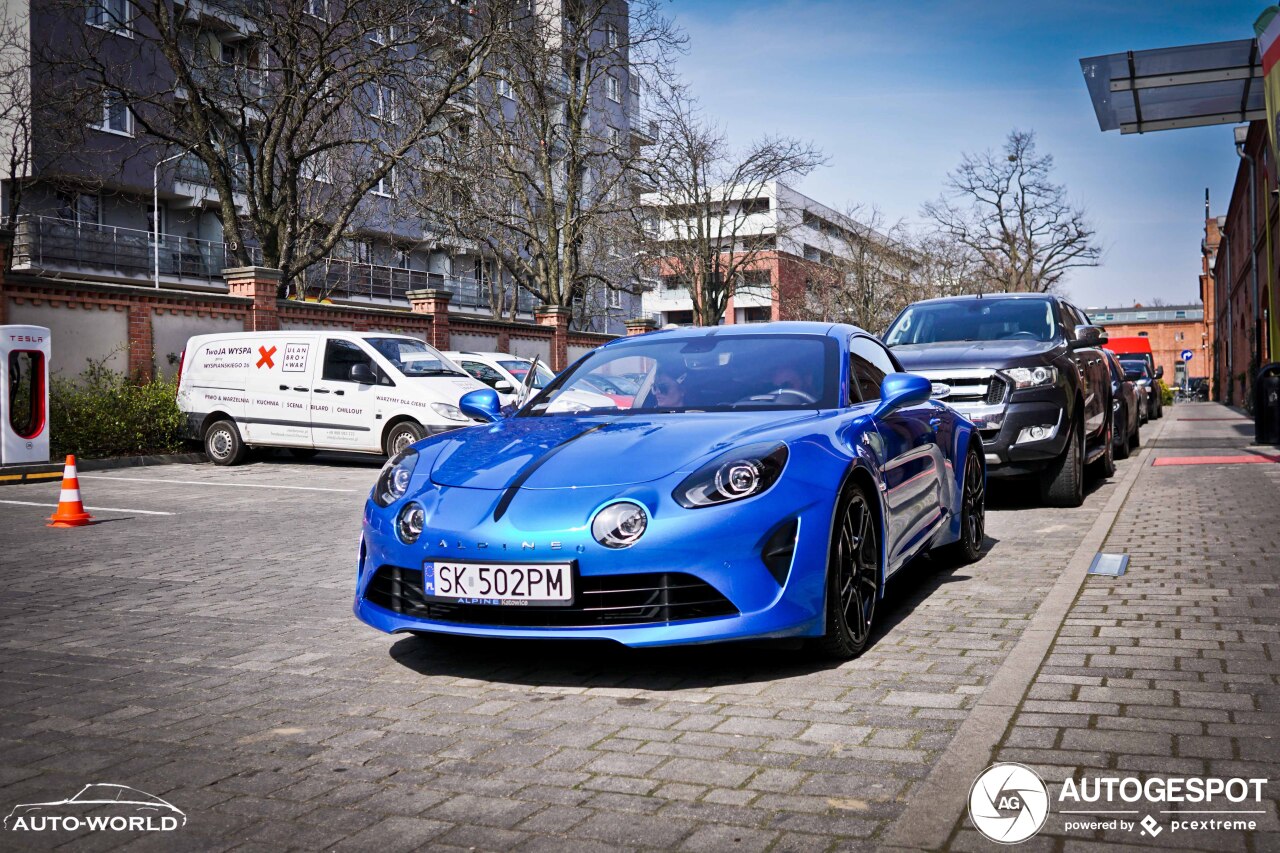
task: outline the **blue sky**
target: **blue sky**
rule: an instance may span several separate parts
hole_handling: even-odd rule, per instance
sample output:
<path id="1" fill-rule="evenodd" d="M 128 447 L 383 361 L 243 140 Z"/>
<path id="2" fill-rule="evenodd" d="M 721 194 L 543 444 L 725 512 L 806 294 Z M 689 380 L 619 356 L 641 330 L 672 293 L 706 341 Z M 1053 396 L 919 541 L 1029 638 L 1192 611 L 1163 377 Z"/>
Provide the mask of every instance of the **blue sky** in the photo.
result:
<path id="1" fill-rule="evenodd" d="M 739 144 L 766 133 L 783 133 L 813 140 L 829 155 L 830 164 L 797 183 L 797 188 L 831 207 L 877 204 L 891 220 L 919 221 L 920 204 L 936 196 L 963 152 L 999 148 L 1010 128 L 1035 130 L 1040 151 L 1054 155 L 1058 182 L 1065 184 L 1073 201 L 1086 209 L 1105 250 L 1101 267 L 1071 272 L 1064 289 L 1082 306 L 1122 305 L 1159 298 L 1169 302 L 1197 302 L 1205 187 L 1210 189 L 1213 214 L 1224 214 L 1238 164 L 1230 126 L 1130 135 L 1100 132 L 1080 73 L 1079 58 L 1117 52 L 1247 38 L 1265 3 L 1113 0 L 894 2 L 799 0 L 675 0 L 669 8 L 691 39 L 680 69 L 707 110 Z"/>

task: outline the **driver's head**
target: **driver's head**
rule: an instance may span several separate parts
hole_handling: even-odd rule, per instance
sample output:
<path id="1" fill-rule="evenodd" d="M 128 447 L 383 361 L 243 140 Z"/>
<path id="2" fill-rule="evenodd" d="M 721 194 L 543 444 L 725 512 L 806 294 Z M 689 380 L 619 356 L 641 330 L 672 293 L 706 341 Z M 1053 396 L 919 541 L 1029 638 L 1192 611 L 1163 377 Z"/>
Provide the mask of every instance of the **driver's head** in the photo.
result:
<path id="1" fill-rule="evenodd" d="M 771 384 L 776 389 L 799 391 L 809 394 L 814 394 L 812 378 L 807 371 L 803 371 L 793 365 L 781 365 L 774 368 L 770 375 Z"/>
<path id="2" fill-rule="evenodd" d="M 684 390 L 682 384 L 685 372 L 682 365 L 663 363 L 657 369 L 652 385 L 652 393 L 654 401 L 658 407 L 674 407 L 681 406 L 684 401 Z"/>

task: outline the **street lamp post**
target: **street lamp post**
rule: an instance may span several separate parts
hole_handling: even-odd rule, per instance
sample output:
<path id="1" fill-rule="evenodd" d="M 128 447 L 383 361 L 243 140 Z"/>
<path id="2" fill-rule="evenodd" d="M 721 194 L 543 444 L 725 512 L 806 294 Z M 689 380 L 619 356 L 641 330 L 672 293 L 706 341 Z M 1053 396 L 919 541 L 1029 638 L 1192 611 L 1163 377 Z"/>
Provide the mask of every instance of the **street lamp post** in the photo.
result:
<path id="1" fill-rule="evenodd" d="M 158 189 L 158 174 L 160 166 L 179 158 L 189 153 L 189 148 L 158 161 L 153 168 L 153 280 L 155 289 L 159 289 L 160 285 L 159 278 L 160 231 Z"/>

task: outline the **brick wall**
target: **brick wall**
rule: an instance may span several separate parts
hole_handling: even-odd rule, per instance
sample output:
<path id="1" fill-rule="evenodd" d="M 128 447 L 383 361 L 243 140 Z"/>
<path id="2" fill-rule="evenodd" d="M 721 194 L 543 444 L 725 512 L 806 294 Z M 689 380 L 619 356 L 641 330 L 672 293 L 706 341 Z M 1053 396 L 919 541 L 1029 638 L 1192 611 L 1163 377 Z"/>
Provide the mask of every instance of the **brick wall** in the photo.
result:
<path id="1" fill-rule="evenodd" d="M 1190 349 L 1194 353 L 1192 361 L 1187 366 L 1187 377 L 1209 377 L 1213 370 L 1211 349 L 1201 347 L 1207 340 L 1207 324 L 1198 320 L 1184 320 L 1127 324 L 1123 323 L 1108 323 L 1103 327 L 1110 338 L 1129 337 L 1145 337 L 1149 340 L 1155 364 L 1164 368 L 1164 381 L 1170 385 L 1174 385 L 1175 367 L 1180 361 L 1181 350 Z"/>

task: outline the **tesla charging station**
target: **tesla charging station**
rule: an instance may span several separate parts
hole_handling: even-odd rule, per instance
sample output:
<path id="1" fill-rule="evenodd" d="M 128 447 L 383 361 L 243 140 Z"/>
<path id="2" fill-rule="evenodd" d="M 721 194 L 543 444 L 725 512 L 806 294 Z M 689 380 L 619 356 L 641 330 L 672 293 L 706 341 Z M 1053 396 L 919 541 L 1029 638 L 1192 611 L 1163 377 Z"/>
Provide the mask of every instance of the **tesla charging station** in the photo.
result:
<path id="1" fill-rule="evenodd" d="M 51 352 L 51 335 L 49 329 L 37 326 L 0 325 L 0 361 L 4 362 L 0 374 L 0 465 L 43 463 L 49 461 L 49 363 Z"/>

